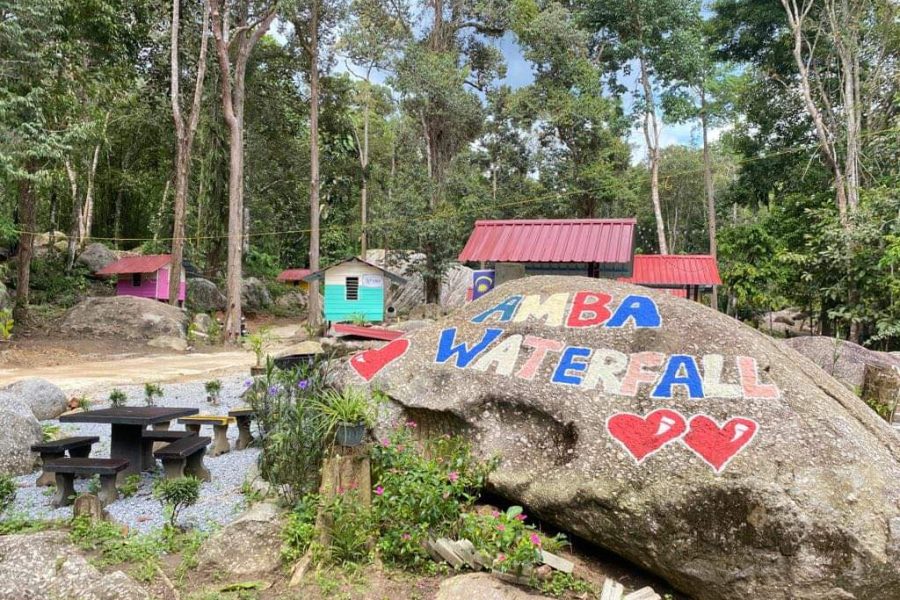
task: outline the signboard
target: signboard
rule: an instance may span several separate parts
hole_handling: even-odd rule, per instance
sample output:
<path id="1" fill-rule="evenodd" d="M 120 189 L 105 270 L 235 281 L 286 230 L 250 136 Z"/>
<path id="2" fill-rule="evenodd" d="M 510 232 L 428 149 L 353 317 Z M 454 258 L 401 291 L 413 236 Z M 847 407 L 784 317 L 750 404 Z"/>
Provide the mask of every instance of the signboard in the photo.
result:
<path id="1" fill-rule="evenodd" d="M 473 272 L 473 277 L 472 300 L 476 300 L 493 289 L 495 281 L 495 270 L 477 270 Z"/>
<path id="2" fill-rule="evenodd" d="M 383 277 L 380 275 L 363 275 L 361 279 L 361 287 L 370 288 L 383 288 Z"/>

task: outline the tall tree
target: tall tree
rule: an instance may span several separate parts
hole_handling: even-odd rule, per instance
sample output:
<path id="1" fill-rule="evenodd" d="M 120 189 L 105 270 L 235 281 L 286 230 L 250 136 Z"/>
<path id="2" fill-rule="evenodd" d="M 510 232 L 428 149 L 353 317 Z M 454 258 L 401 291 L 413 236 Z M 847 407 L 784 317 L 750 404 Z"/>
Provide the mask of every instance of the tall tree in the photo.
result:
<path id="1" fill-rule="evenodd" d="M 180 8 L 181 0 L 173 0 L 171 31 L 171 74 L 170 91 L 173 119 L 175 124 L 176 142 L 175 175 L 175 189 L 173 219 L 172 260 L 170 268 L 169 303 L 178 304 L 184 250 L 186 202 L 190 177 L 190 166 L 193 143 L 200 116 L 207 60 L 209 8 L 206 0 L 202 1 L 201 43 L 197 63 L 193 97 L 187 120 L 182 113 L 180 89 L 181 70 L 180 66 L 179 49 Z"/>
<path id="2" fill-rule="evenodd" d="M 276 16 L 277 0 L 259 4 L 246 0 L 237 3 L 234 12 L 235 28 L 228 27 L 229 14 L 226 0 L 211 0 L 210 11 L 218 58 L 223 116 L 229 131 L 228 242 L 228 255 L 226 263 L 226 308 L 225 333 L 228 340 L 237 341 L 241 333 L 241 305 L 244 204 L 243 200 L 244 184 L 244 118 L 245 88 L 247 64 L 252 50 L 269 28 Z"/>

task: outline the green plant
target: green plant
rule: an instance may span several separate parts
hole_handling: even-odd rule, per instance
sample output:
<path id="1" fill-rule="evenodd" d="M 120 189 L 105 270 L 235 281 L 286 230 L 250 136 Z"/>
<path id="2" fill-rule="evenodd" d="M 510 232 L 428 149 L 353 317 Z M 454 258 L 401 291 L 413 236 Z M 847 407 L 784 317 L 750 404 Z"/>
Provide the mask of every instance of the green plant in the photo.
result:
<path id="1" fill-rule="evenodd" d="M 494 568 L 501 571 L 521 574 L 530 569 L 540 562 L 544 539 L 535 528 L 525 523 L 526 519 L 521 507 L 513 506 L 505 511 L 495 511 L 489 515 L 467 513 L 463 515 L 460 536 L 470 540 L 478 550 L 495 559 Z M 560 537 L 554 541 L 561 542 Z"/>
<path id="2" fill-rule="evenodd" d="M 42 440 L 45 442 L 53 440 L 58 438 L 61 429 L 59 425 L 50 423 L 41 423 L 42 435 Z"/>
<path id="3" fill-rule="evenodd" d="M 282 531 L 282 560 L 287 564 L 292 564 L 298 561 L 305 553 L 315 539 L 317 532 L 315 525 L 319 506 L 319 496 L 315 494 L 308 494 L 298 501 L 288 515 L 286 523 Z"/>
<path id="4" fill-rule="evenodd" d="M 369 556 L 372 540 L 375 533 L 375 525 L 372 510 L 361 503 L 357 490 L 339 490 L 332 500 L 322 505 L 321 510 L 323 528 L 329 542 L 326 549 L 327 558 L 332 562 L 338 564 L 357 563 L 365 561 Z"/>
<path id="5" fill-rule="evenodd" d="M 128 498 L 134 496 L 140 488 L 141 478 L 140 474 L 132 474 L 127 476 L 123 482 L 118 486 L 121 493 L 124 498 Z"/>
<path id="6" fill-rule="evenodd" d="M 0 535 L 6 535 L 20 533 L 32 533 L 63 526 L 63 522 L 52 520 L 37 520 L 25 515 L 17 514 L 12 514 L 0 520 Z"/>
<path id="7" fill-rule="evenodd" d="M 552 577 L 548 580 L 539 583 L 538 588 L 542 594 L 552 596 L 558 598 L 573 594 L 579 597 L 585 598 L 589 598 L 597 597 L 599 594 L 597 589 L 587 581 L 577 578 L 570 574 L 554 571 Z"/>
<path id="8" fill-rule="evenodd" d="M 186 508 L 195 504 L 199 498 L 201 480 L 194 477 L 184 477 L 179 479 L 162 479 L 155 482 L 153 494 L 163 506 L 168 520 L 168 525 L 172 528 L 176 527 L 179 514 Z"/>
<path id="9" fill-rule="evenodd" d="M 159 384 L 147 382 L 144 386 L 144 395 L 145 403 L 149 406 L 153 406 L 155 403 L 155 398 L 161 398 L 163 395 L 163 390 Z"/>
<path id="10" fill-rule="evenodd" d="M 17 488 L 15 483 L 11 477 L 7 475 L 0 475 L 0 515 L 2 515 L 14 502 L 16 495 Z"/>
<path id="11" fill-rule="evenodd" d="M 127 396 L 124 391 L 117 388 L 114 388 L 109 395 L 109 401 L 112 407 L 116 408 L 121 407 L 125 405 L 127 401 Z"/>
<path id="12" fill-rule="evenodd" d="M 14 320 L 12 316 L 12 312 L 8 309 L 2 309 L 0 312 L 0 340 L 7 341 L 11 339 L 14 325 Z"/>
<path id="13" fill-rule="evenodd" d="M 96 474 L 91 476 L 91 477 L 88 481 L 87 489 L 88 493 L 95 495 L 99 494 L 101 490 L 101 483 L 99 475 Z"/>
<path id="14" fill-rule="evenodd" d="M 215 314 L 210 314 L 210 321 L 207 332 L 208 338 L 210 344 L 222 342 L 222 328 L 218 320 L 216 319 Z"/>
<path id="15" fill-rule="evenodd" d="M 326 434 L 332 432 L 339 423 L 364 424 L 369 428 L 373 425 L 377 416 L 377 411 L 374 403 L 370 401 L 366 393 L 362 389 L 349 386 L 340 391 L 334 390 L 326 390 L 317 402 L 317 407 L 324 417 L 323 426 Z"/>
<path id="16" fill-rule="evenodd" d="M 256 359 L 256 366 L 258 367 L 262 366 L 262 362 L 265 352 L 266 347 L 271 340 L 271 332 L 268 327 L 264 327 L 253 333 L 245 336 L 244 341 L 248 345 L 255 355 Z"/>
<path id="17" fill-rule="evenodd" d="M 349 316 L 350 322 L 355 325 L 362 326 L 366 325 L 369 322 L 365 314 L 359 313 L 354 313 Z"/>
<path id="18" fill-rule="evenodd" d="M 89 410 L 93 402 L 85 395 L 76 398 L 77 407 L 85 411 Z"/>
<path id="19" fill-rule="evenodd" d="M 188 344 L 192 345 L 196 344 L 197 339 L 197 335 L 199 328 L 197 324 L 193 322 L 190 322 L 187 328 L 187 332 L 186 336 Z"/>
<path id="20" fill-rule="evenodd" d="M 206 382 L 204 386 L 207 396 L 208 401 L 215 405 L 219 404 L 222 387 L 222 383 L 221 380 L 215 379 Z"/>

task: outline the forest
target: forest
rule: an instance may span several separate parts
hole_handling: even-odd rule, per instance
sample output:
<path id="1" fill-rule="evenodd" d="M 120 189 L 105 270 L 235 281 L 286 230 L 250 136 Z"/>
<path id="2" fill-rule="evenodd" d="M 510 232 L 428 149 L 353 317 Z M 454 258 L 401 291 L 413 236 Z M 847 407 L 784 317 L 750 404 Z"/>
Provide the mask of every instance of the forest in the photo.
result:
<path id="1" fill-rule="evenodd" d="M 89 241 L 183 258 L 226 289 L 230 307 L 224 327 L 233 338 L 240 330 L 240 281 L 248 273 L 272 275 L 285 267 L 319 267 L 376 248 L 416 252 L 429 301 L 438 297 L 442 275 L 455 259 L 477 219 L 637 217 L 636 252 L 716 254 L 724 284 L 711 300 L 719 310 L 750 322 L 789 306 L 809 313 L 815 331 L 883 349 L 900 349 L 900 101 L 900 6 L 890 0 L 94 0 L 0 0 L 0 249 L 11 260 L 0 264 L 0 277 L 15 294 L 16 321 L 29 319 L 29 309 L 77 284 L 72 272 L 74 255 Z M 32 256 L 38 233 L 66 233 L 66 248 L 50 255 Z M 310 318 L 317 317 L 316 294 L 310 295 Z"/>

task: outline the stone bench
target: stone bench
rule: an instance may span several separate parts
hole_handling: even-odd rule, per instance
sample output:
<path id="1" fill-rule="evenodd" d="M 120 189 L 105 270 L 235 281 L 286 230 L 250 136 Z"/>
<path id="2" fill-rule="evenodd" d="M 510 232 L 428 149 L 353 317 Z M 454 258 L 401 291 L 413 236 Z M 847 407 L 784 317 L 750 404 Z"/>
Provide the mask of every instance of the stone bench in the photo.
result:
<path id="1" fill-rule="evenodd" d="M 195 432 L 182 430 L 157 430 L 144 430 L 142 433 L 142 448 L 144 459 L 144 464 L 154 464 L 154 451 L 162 449 L 167 445 L 183 438 L 196 435 Z"/>
<path id="2" fill-rule="evenodd" d="M 251 420 L 256 414 L 251 407 L 234 409 L 229 411 L 229 416 L 236 419 L 239 435 L 235 445 L 235 450 L 242 450 L 246 448 L 254 441 L 251 432 Z"/>
<path id="3" fill-rule="evenodd" d="M 64 458 L 67 451 L 70 458 L 85 458 L 89 456 L 93 444 L 99 442 L 99 437 L 93 436 L 82 436 L 80 437 L 70 437 L 36 444 L 31 446 L 31 452 L 39 452 L 42 464 Z M 54 475 L 44 469 L 34 485 L 41 486 L 48 486 L 54 483 Z"/>
<path id="4" fill-rule="evenodd" d="M 154 456 L 162 461 L 166 479 L 177 479 L 187 476 L 193 476 L 204 481 L 210 481 L 211 477 L 209 472 L 203 464 L 203 458 L 211 438 L 195 435 L 189 435 L 171 443 L 154 452 Z"/>
<path id="5" fill-rule="evenodd" d="M 211 456 L 215 457 L 230 451 L 230 446 L 227 437 L 227 432 L 229 424 L 236 423 L 236 418 L 228 416 L 206 415 L 197 415 L 178 419 L 179 423 L 185 425 L 186 429 L 199 435 L 200 430 L 203 425 L 209 425 L 213 427 L 214 433 L 214 444 Z"/>
<path id="6" fill-rule="evenodd" d="M 117 498 L 116 478 L 118 473 L 128 467 L 128 460 L 119 458 L 98 458 L 76 457 L 74 458 L 61 458 L 47 462 L 44 466 L 44 471 L 55 473 L 56 493 L 52 501 L 54 507 L 66 506 L 72 503 L 75 495 L 74 484 L 74 476 L 79 475 L 100 475 L 101 487 L 98 497 L 102 506 L 106 506 Z"/>

